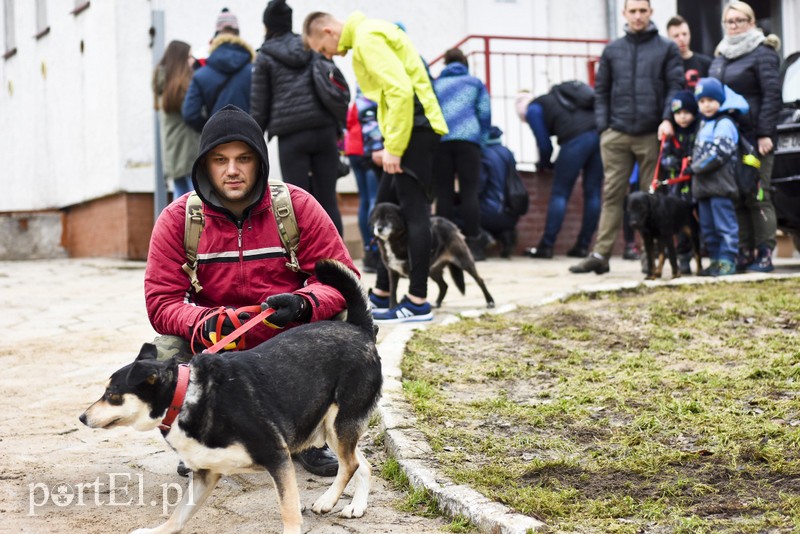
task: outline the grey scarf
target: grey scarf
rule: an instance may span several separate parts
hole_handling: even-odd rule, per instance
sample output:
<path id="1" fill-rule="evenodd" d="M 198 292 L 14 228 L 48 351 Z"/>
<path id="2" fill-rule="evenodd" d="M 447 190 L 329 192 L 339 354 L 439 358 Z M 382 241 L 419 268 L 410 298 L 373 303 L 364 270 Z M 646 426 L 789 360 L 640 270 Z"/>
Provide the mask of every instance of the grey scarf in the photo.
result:
<path id="1" fill-rule="evenodd" d="M 763 32 L 760 28 L 754 28 L 742 34 L 731 36 L 725 36 L 718 46 L 715 52 L 716 55 L 721 55 L 728 59 L 734 59 L 749 53 L 758 47 L 765 39 Z"/>

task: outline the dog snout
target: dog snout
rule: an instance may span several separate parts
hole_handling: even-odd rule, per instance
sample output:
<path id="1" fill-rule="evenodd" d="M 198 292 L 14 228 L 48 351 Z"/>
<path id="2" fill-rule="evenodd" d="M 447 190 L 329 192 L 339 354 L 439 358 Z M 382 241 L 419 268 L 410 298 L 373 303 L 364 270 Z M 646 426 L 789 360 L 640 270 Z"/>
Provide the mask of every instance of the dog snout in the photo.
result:
<path id="1" fill-rule="evenodd" d="M 79 416 L 79 419 L 81 423 L 88 426 L 87 417 L 85 412 Z"/>

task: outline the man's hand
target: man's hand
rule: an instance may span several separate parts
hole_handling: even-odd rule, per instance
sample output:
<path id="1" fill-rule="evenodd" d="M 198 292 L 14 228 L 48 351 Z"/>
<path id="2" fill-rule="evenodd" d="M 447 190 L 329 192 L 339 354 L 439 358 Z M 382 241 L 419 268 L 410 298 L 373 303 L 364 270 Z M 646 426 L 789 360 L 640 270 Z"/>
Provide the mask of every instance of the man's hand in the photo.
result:
<path id="1" fill-rule="evenodd" d="M 758 150 L 760 155 L 765 156 L 773 150 L 773 143 L 770 137 L 761 137 L 757 139 L 758 145 Z"/>
<path id="2" fill-rule="evenodd" d="M 377 166 L 382 168 L 383 164 L 384 149 L 382 149 L 377 151 L 373 151 L 371 156 L 373 163 Z"/>
<path id="3" fill-rule="evenodd" d="M 268 326 L 275 328 L 283 328 L 292 322 L 308 322 L 311 317 L 311 309 L 306 299 L 299 295 L 291 293 L 284 293 L 269 297 L 261 305 L 262 311 L 271 308 L 276 311 L 264 319 L 264 323 Z"/>
<path id="4" fill-rule="evenodd" d="M 237 327 L 233 322 L 227 313 L 215 313 L 205 320 L 202 331 L 203 338 L 212 345 L 216 343 L 226 336 L 234 331 Z M 232 311 L 242 325 L 251 318 L 250 313 L 244 312 L 236 313 L 236 309 L 232 307 L 227 307 L 225 311 Z M 238 337 L 222 349 L 227 350 L 233 350 L 237 348 Z M 218 333 L 217 328 L 221 321 L 221 326 Z"/>
<path id="5" fill-rule="evenodd" d="M 398 174 L 402 172 L 401 165 L 401 157 L 393 155 L 384 149 L 383 158 L 382 157 L 383 168 L 384 172 L 388 174 Z"/>
<path id="6" fill-rule="evenodd" d="M 674 130 L 671 122 L 665 119 L 660 123 L 658 130 L 658 140 L 661 141 L 667 137 L 672 137 L 674 134 Z"/>

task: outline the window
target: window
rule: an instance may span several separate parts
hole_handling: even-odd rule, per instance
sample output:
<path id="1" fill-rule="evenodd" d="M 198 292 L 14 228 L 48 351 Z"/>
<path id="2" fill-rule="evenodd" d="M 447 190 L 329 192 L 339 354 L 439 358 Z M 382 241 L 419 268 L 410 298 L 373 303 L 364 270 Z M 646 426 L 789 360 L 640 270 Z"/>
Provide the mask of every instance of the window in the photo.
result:
<path id="1" fill-rule="evenodd" d="M 3 58 L 7 59 L 15 55 L 17 51 L 16 47 L 14 21 L 14 0 L 4 0 L 4 13 L 5 47 Z"/>
<path id="2" fill-rule="evenodd" d="M 51 29 L 47 23 L 47 15 L 46 8 L 47 0 L 36 0 L 36 32 L 35 37 L 38 39 L 48 34 Z"/>

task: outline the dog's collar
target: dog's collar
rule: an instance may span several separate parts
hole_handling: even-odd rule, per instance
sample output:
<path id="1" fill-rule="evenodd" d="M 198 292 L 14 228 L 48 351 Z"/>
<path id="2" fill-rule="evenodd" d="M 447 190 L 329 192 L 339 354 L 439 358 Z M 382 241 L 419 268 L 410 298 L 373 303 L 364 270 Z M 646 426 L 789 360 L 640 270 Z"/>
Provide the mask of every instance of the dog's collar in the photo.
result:
<path id="1" fill-rule="evenodd" d="M 175 391 L 170 405 L 164 418 L 158 427 L 164 434 L 168 433 L 182 406 L 186 393 L 190 376 L 190 368 L 188 364 L 180 364 L 178 367 L 178 376 Z"/>

